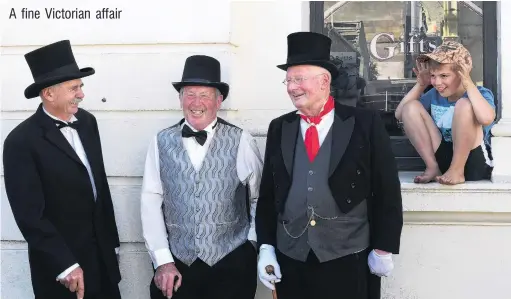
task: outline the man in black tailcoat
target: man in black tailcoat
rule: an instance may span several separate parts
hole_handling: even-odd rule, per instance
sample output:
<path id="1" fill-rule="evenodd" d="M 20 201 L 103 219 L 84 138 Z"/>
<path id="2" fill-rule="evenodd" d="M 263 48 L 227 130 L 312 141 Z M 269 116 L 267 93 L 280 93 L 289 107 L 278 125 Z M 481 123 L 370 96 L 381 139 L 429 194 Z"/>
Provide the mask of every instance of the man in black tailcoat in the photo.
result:
<path id="1" fill-rule="evenodd" d="M 68 40 L 57 42 L 32 51 L 24 56 L 36 81 L 25 89 L 25 97 L 29 99 L 39 96 L 42 100 L 36 112 L 11 131 L 4 141 L 3 162 L 6 193 L 16 222 L 27 243 L 33 290 L 36 299 L 68 299 L 75 298 L 98 299 L 120 299 L 118 284 L 120 280 L 118 258 L 119 240 L 112 201 L 104 166 L 99 132 L 95 116 L 77 106 L 84 98 L 82 78 L 94 74 L 94 68 L 78 68 Z"/>
<path id="2" fill-rule="evenodd" d="M 277 66 L 286 71 L 285 85 L 296 110 L 272 120 L 268 129 L 262 178 L 256 214 L 256 230 L 259 245 L 258 275 L 262 283 L 272 290 L 276 289 L 279 299 L 308 299 L 312 298 L 331 299 L 347 298 L 354 299 L 380 298 L 380 277 L 389 275 L 394 268 L 392 254 L 399 253 L 401 232 L 403 223 L 401 191 L 396 164 L 391 148 L 389 137 L 377 112 L 343 105 L 335 101 L 330 95 L 330 84 L 338 76 L 338 69 L 329 61 L 331 40 L 324 35 L 310 32 L 299 32 L 288 35 L 288 63 Z M 274 272 L 267 274 L 267 266 L 273 266 Z"/>

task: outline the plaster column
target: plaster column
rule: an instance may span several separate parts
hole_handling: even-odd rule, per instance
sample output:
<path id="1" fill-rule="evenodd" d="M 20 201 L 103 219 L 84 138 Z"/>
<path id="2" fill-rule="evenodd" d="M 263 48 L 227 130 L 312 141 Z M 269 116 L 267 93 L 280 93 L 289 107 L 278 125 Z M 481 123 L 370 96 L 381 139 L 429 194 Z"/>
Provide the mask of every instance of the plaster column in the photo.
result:
<path id="1" fill-rule="evenodd" d="M 494 161 L 494 168 L 492 177 L 492 181 L 498 183 L 511 183 L 511 83 L 511 57 L 502 51 L 511 45 L 511 35 L 508 33 L 511 32 L 511 22 L 510 18 L 501 18 L 501 15 L 507 15 L 511 10 L 511 2 L 499 1 L 497 4 L 498 15 L 497 13 L 498 59 L 499 63 L 498 68 L 498 79 L 501 92 L 501 118 L 497 124 L 492 128 L 492 150 Z"/>

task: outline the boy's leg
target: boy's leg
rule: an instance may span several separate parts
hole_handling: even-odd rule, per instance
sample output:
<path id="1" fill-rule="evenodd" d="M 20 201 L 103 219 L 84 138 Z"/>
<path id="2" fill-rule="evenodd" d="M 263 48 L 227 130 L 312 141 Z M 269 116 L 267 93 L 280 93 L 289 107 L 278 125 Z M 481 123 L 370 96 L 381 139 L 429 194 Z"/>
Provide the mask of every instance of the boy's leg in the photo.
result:
<path id="1" fill-rule="evenodd" d="M 456 102 L 452 125 L 453 151 L 453 157 L 449 169 L 442 175 L 436 178 L 439 183 L 451 185 L 463 183 L 465 182 L 464 172 L 467 159 L 472 149 L 478 147 L 483 139 L 483 133 L 482 126 L 478 123 L 474 114 L 472 106 L 469 100 L 464 97 Z"/>
<path id="2" fill-rule="evenodd" d="M 437 176 L 441 174 L 434 154 L 440 144 L 442 138 L 440 132 L 429 114 L 419 101 L 411 101 L 403 107 L 402 115 L 402 119 L 405 132 L 410 141 L 426 164 L 426 169 L 422 175 L 417 176 L 414 180 L 415 183 L 427 183 L 434 180 Z"/>

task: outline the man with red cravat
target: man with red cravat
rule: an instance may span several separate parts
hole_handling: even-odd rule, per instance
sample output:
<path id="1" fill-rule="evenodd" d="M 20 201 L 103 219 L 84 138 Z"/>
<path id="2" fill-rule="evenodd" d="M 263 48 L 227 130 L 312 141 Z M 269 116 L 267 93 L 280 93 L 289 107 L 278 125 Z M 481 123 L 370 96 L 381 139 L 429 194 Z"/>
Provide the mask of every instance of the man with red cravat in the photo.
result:
<path id="1" fill-rule="evenodd" d="M 384 124 L 376 111 L 367 110 L 338 104 L 330 94 L 330 84 L 339 74 L 337 67 L 329 61 L 331 40 L 322 34 L 307 32 L 299 32 L 288 35 L 288 63 L 277 66 L 286 71 L 285 85 L 296 110 L 272 120 L 268 131 L 262 177 L 256 215 L 256 229 L 259 246 L 258 274 L 261 282 L 269 288 L 276 291 L 279 299 L 321 298 L 326 299 L 350 298 L 355 299 L 380 298 L 380 277 L 389 276 L 394 267 L 391 254 L 398 254 L 403 223 L 401 191 L 396 164 Z M 273 266 L 274 272 L 267 273 L 267 266 Z"/>

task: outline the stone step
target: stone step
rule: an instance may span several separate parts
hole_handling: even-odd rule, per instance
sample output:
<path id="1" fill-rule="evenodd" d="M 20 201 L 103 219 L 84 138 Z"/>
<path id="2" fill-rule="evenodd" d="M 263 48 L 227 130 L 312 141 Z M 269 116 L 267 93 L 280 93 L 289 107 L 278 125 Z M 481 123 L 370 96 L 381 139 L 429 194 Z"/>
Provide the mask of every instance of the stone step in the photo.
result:
<path id="1" fill-rule="evenodd" d="M 414 177 L 422 172 L 401 171 L 399 174 L 401 185 L 403 201 L 403 209 L 405 213 L 412 212 L 459 213 L 477 213 L 480 215 L 488 213 L 484 218 L 498 217 L 502 221 L 496 213 L 506 213 L 506 220 L 511 224 L 511 204 L 511 200 L 508 199 L 511 192 L 511 184 L 501 183 L 494 183 L 488 180 L 472 182 L 451 186 L 444 185 L 434 182 L 426 184 L 417 184 L 413 182 Z"/>

